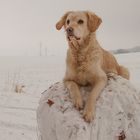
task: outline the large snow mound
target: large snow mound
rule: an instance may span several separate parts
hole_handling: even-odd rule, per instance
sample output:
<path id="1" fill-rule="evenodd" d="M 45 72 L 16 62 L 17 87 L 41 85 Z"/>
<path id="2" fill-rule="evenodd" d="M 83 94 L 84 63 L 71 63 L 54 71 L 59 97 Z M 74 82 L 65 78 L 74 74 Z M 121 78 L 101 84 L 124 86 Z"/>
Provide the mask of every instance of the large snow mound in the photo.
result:
<path id="1" fill-rule="evenodd" d="M 42 95 L 37 112 L 37 117 L 38 125 L 40 133 L 40 140 L 125 140 L 140 140 L 140 93 L 132 86 L 130 82 L 118 76 L 114 76 L 113 78 L 109 79 L 106 87 L 101 94 L 97 101 L 96 108 L 96 114 L 94 120 L 90 123 L 85 122 L 82 116 L 82 111 L 77 111 L 74 106 L 70 98 L 69 99 L 69 94 L 67 90 L 64 86 L 62 82 L 57 83 L 51 86 L 49 89 L 42 93 Z M 81 88 L 81 92 L 86 99 L 90 90 L 91 89 L 87 87 Z"/>

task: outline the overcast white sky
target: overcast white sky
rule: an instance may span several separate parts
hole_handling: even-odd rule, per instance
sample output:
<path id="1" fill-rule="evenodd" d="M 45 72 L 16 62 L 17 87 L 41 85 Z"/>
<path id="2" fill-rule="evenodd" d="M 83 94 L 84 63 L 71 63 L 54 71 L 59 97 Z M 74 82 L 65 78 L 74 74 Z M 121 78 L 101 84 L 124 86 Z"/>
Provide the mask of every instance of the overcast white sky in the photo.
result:
<path id="1" fill-rule="evenodd" d="M 57 31 L 55 28 L 55 24 L 64 13 L 69 10 L 90 10 L 94 12 L 102 18 L 103 22 L 99 29 L 97 33 L 98 39 L 102 47 L 106 49 L 129 48 L 140 44 L 140 0 L 0 0 L 0 55 L 39 55 L 39 45 L 42 41 L 42 52 L 47 48 L 48 53 L 55 54 L 63 54 L 67 48 L 67 44 L 65 38 L 64 31 Z"/>

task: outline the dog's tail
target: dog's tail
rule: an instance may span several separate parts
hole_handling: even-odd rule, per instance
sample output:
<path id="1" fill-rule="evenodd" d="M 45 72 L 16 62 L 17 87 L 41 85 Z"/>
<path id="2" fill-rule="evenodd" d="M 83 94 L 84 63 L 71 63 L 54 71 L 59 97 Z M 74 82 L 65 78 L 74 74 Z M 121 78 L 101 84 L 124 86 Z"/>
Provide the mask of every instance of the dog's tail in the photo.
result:
<path id="1" fill-rule="evenodd" d="M 130 74 L 127 68 L 123 67 L 124 66 L 119 66 L 118 73 L 118 74 L 124 78 L 129 80 L 130 78 Z"/>

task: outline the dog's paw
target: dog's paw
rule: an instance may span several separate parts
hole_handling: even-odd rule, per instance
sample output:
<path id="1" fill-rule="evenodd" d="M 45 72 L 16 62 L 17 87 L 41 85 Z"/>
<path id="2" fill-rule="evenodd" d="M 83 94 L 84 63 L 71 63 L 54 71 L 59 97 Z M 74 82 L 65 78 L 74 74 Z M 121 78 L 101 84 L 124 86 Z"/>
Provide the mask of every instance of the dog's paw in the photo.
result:
<path id="1" fill-rule="evenodd" d="M 83 117 L 85 121 L 90 123 L 94 118 L 94 111 L 87 108 L 86 108 L 83 113 Z"/>
<path id="2" fill-rule="evenodd" d="M 79 110 L 83 108 L 83 102 L 82 97 L 76 97 L 73 99 L 74 105 L 75 106 L 77 110 Z"/>

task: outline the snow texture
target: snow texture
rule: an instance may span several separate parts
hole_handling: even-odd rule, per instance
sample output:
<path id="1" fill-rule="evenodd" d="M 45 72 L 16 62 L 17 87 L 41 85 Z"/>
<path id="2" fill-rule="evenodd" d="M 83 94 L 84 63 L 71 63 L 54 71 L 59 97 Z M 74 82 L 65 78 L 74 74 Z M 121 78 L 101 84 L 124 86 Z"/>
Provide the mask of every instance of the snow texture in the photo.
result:
<path id="1" fill-rule="evenodd" d="M 140 140 L 140 94 L 133 86 L 130 82 L 118 76 L 114 76 L 108 80 L 108 84 L 101 94 L 97 101 L 96 108 L 96 114 L 94 120 L 90 123 L 85 122 L 82 116 L 82 111 L 78 111 L 75 109 L 67 91 L 62 82 L 54 84 L 47 90 L 43 92 L 37 112 L 37 117 L 38 125 L 40 133 L 40 140 L 125 140 Z M 84 101 L 88 95 L 90 88 L 86 87 L 82 87 L 81 90 L 82 96 L 85 97 Z"/>

